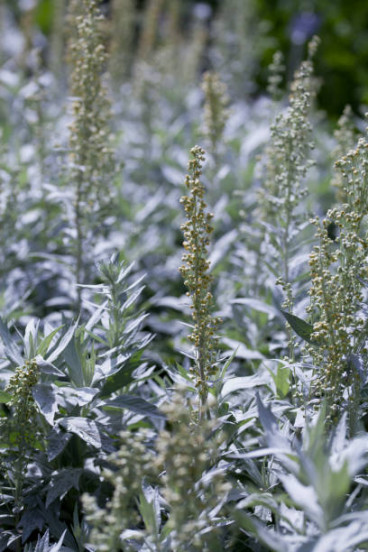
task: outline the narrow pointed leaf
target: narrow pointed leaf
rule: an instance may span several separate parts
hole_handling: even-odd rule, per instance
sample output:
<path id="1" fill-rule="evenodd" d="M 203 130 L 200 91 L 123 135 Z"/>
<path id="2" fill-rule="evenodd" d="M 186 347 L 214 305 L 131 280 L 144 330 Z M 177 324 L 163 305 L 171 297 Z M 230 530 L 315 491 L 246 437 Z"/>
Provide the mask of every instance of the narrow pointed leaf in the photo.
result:
<path id="1" fill-rule="evenodd" d="M 53 363 L 65 350 L 72 338 L 78 325 L 78 321 L 72 326 L 70 327 L 62 338 L 59 343 L 51 353 L 45 360 L 50 363 Z"/>
<path id="2" fill-rule="evenodd" d="M 48 334 L 41 342 L 38 347 L 37 352 L 41 357 L 44 357 L 47 352 L 50 345 L 52 341 L 55 336 L 63 326 L 59 326 Z"/>
<path id="3" fill-rule="evenodd" d="M 7 358 L 16 366 L 21 366 L 24 362 L 19 348 L 2 319 L 0 317 L 0 338 L 2 339 L 4 346 L 4 351 Z"/>
<path id="4" fill-rule="evenodd" d="M 310 338 L 313 332 L 313 326 L 302 319 L 294 315 L 283 310 L 281 312 L 296 334 L 304 340 L 311 344 L 316 345 L 317 343 Z"/>

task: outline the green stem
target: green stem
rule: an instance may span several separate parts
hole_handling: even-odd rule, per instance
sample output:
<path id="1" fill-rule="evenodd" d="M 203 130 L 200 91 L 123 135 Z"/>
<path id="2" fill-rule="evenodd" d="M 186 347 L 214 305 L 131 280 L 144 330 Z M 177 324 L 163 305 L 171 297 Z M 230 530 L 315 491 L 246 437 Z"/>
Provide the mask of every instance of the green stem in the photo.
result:
<path id="1" fill-rule="evenodd" d="M 83 267 L 83 237 L 82 224 L 81 201 L 81 190 L 82 184 L 80 176 L 78 179 L 77 186 L 75 205 L 75 225 L 77 234 L 76 241 L 76 265 L 75 269 L 76 283 L 83 283 L 82 273 Z M 77 297 L 76 310 L 78 314 L 81 307 L 81 288 L 77 285 Z"/>

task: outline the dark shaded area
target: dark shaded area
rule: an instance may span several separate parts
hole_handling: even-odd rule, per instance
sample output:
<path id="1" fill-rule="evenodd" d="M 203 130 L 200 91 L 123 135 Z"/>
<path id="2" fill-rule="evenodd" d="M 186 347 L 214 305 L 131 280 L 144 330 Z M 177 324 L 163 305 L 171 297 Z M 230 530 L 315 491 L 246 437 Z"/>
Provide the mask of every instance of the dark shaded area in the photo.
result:
<path id="1" fill-rule="evenodd" d="M 346 104 L 350 104 L 356 113 L 364 111 L 363 105 L 368 103 L 368 3 L 360 0 L 352 0 L 348 3 L 344 0 L 319 0 L 299 1 L 291 0 L 276 0 L 272 2 L 265 0 L 243 0 L 254 2 L 259 21 L 267 22 L 268 28 L 267 36 L 273 40 L 266 42 L 261 58 L 261 69 L 256 78 L 257 89 L 259 93 L 265 89 L 267 77 L 267 69 L 276 50 L 281 50 L 285 56 L 289 81 L 292 77 L 293 72 L 305 55 L 306 45 L 313 34 L 319 34 L 321 43 L 316 62 L 316 74 L 321 78 L 321 87 L 318 99 L 320 108 L 326 111 L 333 118 L 338 117 Z M 200 4 L 212 7 L 212 20 L 221 9 L 236 9 L 236 2 L 232 0 L 207 0 L 203 3 L 196 0 L 185 0 L 181 5 L 182 29 L 190 24 L 193 7 Z M 50 32 L 52 25 L 53 0 L 39 0 L 36 9 L 36 21 L 42 31 L 46 34 Z M 18 19 L 21 11 L 20 3 L 6 0 Z M 136 0 L 137 10 L 144 10 L 148 0 Z M 102 0 L 105 10 L 109 9 L 110 0 Z"/>
<path id="2" fill-rule="evenodd" d="M 279 0 L 271 3 L 264 0 L 256 0 L 260 18 L 270 22 L 269 34 L 275 39 L 275 45 L 285 53 L 288 60 L 289 70 L 293 69 L 303 56 L 304 46 L 312 34 L 317 33 L 321 38 L 321 44 L 316 60 L 316 73 L 322 78 L 322 85 L 319 96 L 320 107 L 324 109 L 331 115 L 338 116 L 348 102 L 357 112 L 361 105 L 368 102 L 368 3 L 355 0 L 348 2 L 343 0 L 310 2 L 297 2 L 290 0 Z M 264 64 L 268 65 L 272 57 L 271 51 L 264 54 Z"/>

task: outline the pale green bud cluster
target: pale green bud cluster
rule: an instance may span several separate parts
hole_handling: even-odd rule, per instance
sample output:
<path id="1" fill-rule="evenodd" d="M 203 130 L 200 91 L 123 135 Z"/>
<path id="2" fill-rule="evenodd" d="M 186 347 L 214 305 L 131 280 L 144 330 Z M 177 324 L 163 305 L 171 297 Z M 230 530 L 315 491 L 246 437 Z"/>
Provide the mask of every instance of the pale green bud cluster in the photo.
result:
<path id="1" fill-rule="evenodd" d="M 271 127 L 271 136 L 269 145 L 266 149 L 263 164 L 263 185 L 259 195 L 259 208 L 261 220 L 274 227 L 276 237 L 273 241 L 273 260 L 275 272 L 279 275 L 276 284 L 282 287 L 285 299 L 282 305 L 282 309 L 292 312 L 294 302 L 292 284 L 290 280 L 289 267 L 295 240 L 305 219 L 305 215 L 298 212 L 298 207 L 307 193 L 305 182 L 307 171 L 313 163 L 310 157 L 313 146 L 312 139 L 312 128 L 309 119 L 311 104 L 314 96 L 313 65 L 310 57 L 301 64 L 294 77 L 289 98 L 289 105 L 287 109 L 277 115 L 274 123 Z M 287 325 L 290 358 L 294 358 L 295 335 Z M 281 56 L 276 56 L 272 70 L 275 75 L 279 75 L 281 64 Z M 280 81 L 279 76 L 273 77 L 270 85 L 274 94 Z M 317 41 L 312 41 L 310 49 L 312 53 L 317 44 Z M 263 229 L 264 241 L 269 239 Z"/>
<path id="2" fill-rule="evenodd" d="M 39 378 L 39 369 L 36 360 L 32 359 L 16 369 L 14 375 L 10 378 L 9 383 L 5 390 L 11 397 L 7 405 L 11 410 L 11 416 L 7 418 L 0 418 L 0 431 L 1 441 L 7 444 L 7 448 L 3 452 L 0 462 L 0 470 L 14 486 L 14 512 L 22 508 L 22 492 L 26 474 L 26 469 L 36 449 L 36 445 L 39 438 L 39 432 L 37 428 L 36 418 L 38 411 L 33 396 L 32 391 Z"/>
<path id="3" fill-rule="evenodd" d="M 211 544 L 218 541 L 217 534 L 220 511 L 232 486 L 225 481 L 225 473 L 220 469 L 211 469 L 217 466 L 220 448 L 225 437 L 219 431 L 216 435 L 216 420 L 202 420 L 199 424 L 191 401 L 185 397 L 185 390 L 178 389 L 174 394 L 171 401 L 160 408 L 167 418 L 167 428 L 159 432 L 153 449 L 148 448 L 152 435 L 149 430 L 140 428 L 138 432 L 124 431 L 120 433 L 121 444 L 119 450 L 108 457 L 111 468 L 102 470 L 101 476 L 104 481 L 111 483 L 113 490 L 112 497 L 103 506 L 99 506 L 95 498 L 85 494 L 82 498 L 88 523 L 93 527 L 89 539 L 99 552 L 130 552 L 143 545 L 150 550 L 161 550 L 160 544 L 169 534 L 170 540 L 165 549 L 175 552 L 189 550 L 212 551 Z M 141 506 L 143 485 L 152 486 L 160 499 L 162 510 L 157 512 L 157 518 L 152 525 L 142 514 Z"/>
<path id="4" fill-rule="evenodd" d="M 289 106 L 286 111 L 279 114 L 271 128 L 271 139 L 265 153 L 265 160 L 263 172 L 264 181 L 263 188 L 260 194 L 260 205 L 263 215 L 263 219 L 280 226 L 290 223 L 295 209 L 306 194 L 304 179 L 308 169 L 312 164 L 309 158 L 310 152 L 313 147 L 311 140 L 311 125 L 309 121 L 310 108 L 313 97 L 313 63 L 308 60 L 303 62 L 297 71 L 291 86 L 291 93 L 289 99 Z"/>
<path id="5" fill-rule="evenodd" d="M 133 48 L 135 21 L 135 4 L 134 0 L 113 0 L 111 8 L 112 12 L 111 23 L 110 67 L 110 73 L 114 84 L 119 85 L 129 76 L 133 57 Z"/>
<path id="6" fill-rule="evenodd" d="M 151 56 L 156 44 L 156 43 L 160 14 L 165 0 L 149 0 L 143 24 L 143 28 L 138 49 L 138 57 L 143 60 L 147 61 Z"/>
<path id="7" fill-rule="evenodd" d="M 99 507 L 95 498 L 85 494 L 82 498 L 88 521 L 93 527 L 89 540 L 96 546 L 99 552 L 118 552 L 122 550 L 131 551 L 136 550 L 136 542 L 131 547 L 128 541 L 123 544 L 122 533 L 126 530 L 131 530 L 139 525 L 140 517 L 136 508 L 136 501 L 142 490 L 142 482 L 145 477 L 150 477 L 155 470 L 153 453 L 147 448 L 148 430 L 140 429 L 139 433 L 134 434 L 129 431 L 124 431 L 120 433 L 121 444 L 119 450 L 108 458 L 113 468 L 103 470 L 102 475 L 104 480 L 111 483 L 114 489 L 112 497 L 103 507 Z M 136 530 L 133 541 L 142 541 L 145 535 L 144 530 Z"/>
<path id="8" fill-rule="evenodd" d="M 101 79 L 101 75 L 106 61 L 106 53 L 99 28 L 100 17 L 97 0 L 82 0 L 78 8 L 79 15 L 75 17 L 76 35 L 72 38 L 70 49 L 73 66 L 71 88 L 73 99 L 73 109 L 74 121 L 70 128 L 70 143 L 71 159 L 74 169 L 75 177 L 78 183 L 78 200 L 83 203 L 83 210 L 91 209 L 96 199 L 100 202 L 106 202 L 110 196 L 108 187 L 113 171 L 113 155 L 110 145 L 110 132 L 109 128 L 110 110 L 110 105 Z"/>
<path id="9" fill-rule="evenodd" d="M 315 394 L 327 397 L 330 419 L 336 419 L 341 412 L 341 408 L 349 399 L 355 402 L 359 396 L 359 373 L 354 364 L 352 355 L 363 354 L 365 345 L 365 317 L 361 309 L 363 298 L 363 288 L 362 281 L 367 278 L 367 264 L 368 238 L 366 220 L 368 205 L 367 183 L 368 167 L 368 141 L 361 137 L 356 148 L 344 155 L 336 164 L 341 173 L 342 193 L 347 201 L 339 208 L 330 209 L 322 223 L 317 218 L 313 221 L 317 228 L 317 236 L 319 243 L 310 255 L 310 264 L 312 284 L 309 293 L 311 299 L 308 311 L 313 315 L 314 321 L 312 339 L 318 344 L 318 348 L 310 348 L 314 363 L 318 368 L 318 376 L 315 386 Z"/>
<path id="10" fill-rule="evenodd" d="M 189 163 L 189 173 L 186 178 L 185 183 L 190 195 L 181 197 L 181 203 L 183 204 L 187 220 L 182 226 L 184 237 L 183 245 L 186 252 L 182 258 L 184 263 L 179 269 L 184 279 L 184 284 L 189 290 L 187 294 L 192 300 L 192 316 L 194 323 L 193 331 L 189 338 L 195 347 L 196 357 L 196 365 L 192 370 L 196 380 L 196 385 L 204 401 L 207 395 L 207 381 L 210 375 L 214 373 L 215 367 L 216 346 L 217 342 L 215 335 L 220 319 L 211 315 L 213 299 L 210 289 L 212 278 L 209 272 L 208 249 L 213 228 L 211 222 L 213 215 L 205 210 L 207 206 L 204 200 L 205 188 L 201 181 L 202 168 L 205 157 L 205 152 L 201 147 L 195 146 L 191 151 L 192 159 Z"/>
<path id="11" fill-rule="evenodd" d="M 282 84 L 284 72 L 285 70 L 283 54 L 279 51 L 274 54 L 272 62 L 269 67 L 269 74 L 267 90 L 270 95 L 275 102 L 280 99 L 282 95 L 281 84 Z"/>
<path id="12" fill-rule="evenodd" d="M 72 30 L 70 42 L 70 53 L 73 66 L 71 89 L 73 97 L 73 111 L 74 119 L 70 129 L 70 177 L 74 186 L 75 193 L 73 211 L 76 234 L 74 246 L 76 263 L 75 274 L 77 283 L 85 283 L 87 249 L 87 236 L 91 238 L 102 220 L 104 213 L 108 207 L 111 215 L 111 183 L 115 170 L 114 156 L 110 145 L 111 139 L 109 126 L 110 114 L 110 106 L 102 80 L 102 74 L 106 60 L 106 53 L 100 31 L 101 18 L 97 0 L 81 0 L 81 2 L 72 2 L 70 6 L 70 23 Z M 80 310 L 81 298 L 81 291 L 79 287 L 76 308 Z"/>
<path id="13" fill-rule="evenodd" d="M 333 154 L 333 159 L 340 159 L 349 151 L 353 149 L 356 141 L 356 133 L 353 120 L 353 113 L 351 108 L 348 104 L 344 109 L 343 113 L 339 119 L 337 128 L 334 133 L 337 144 Z M 344 183 L 343 176 L 339 170 L 336 170 L 333 178 L 331 184 L 337 188 L 337 199 L 342 203 L 346 202 L 346 198 L 344 192 Z"/>
<path id="14" fill-rule="evenodd" d="M 35 417 L 37 413 L 37 409 L 33 398 L 32 391 L 33 387 L 37 384 L 39 376 L 39 369 L 36 360 L 25 361 L 25 365 L 17 368 L 14 375 L 10 379 L 5 391 L 11 395 L 11 399 L 8 404 L 14 411 L 12 419 L 10 423 L 12 427 L 10 429 L 15 433 L 15 443 L 21 455 L 23 449 L 34 446 L 35 432 Z"/>
<path id="15" fill-rule="evenodd" d="M 216 538 L 215 519 L 211 518 L 209 514 L 222 500 L 230 490 L 222 472 L 218 470 L 209 476 L 203 477 L 206 472 L 217 462 L 219 442 L 211 436 L 215 426 L 215 421 L 205 420 L 198 424 L 193 421 L 190 409 L 182 393 L 178 392 L 172 397 L 172 401 L 161 408 L 166 415 L 171 429 L 161 431 L 158 437 L 156 446 L 158 451 L 157 465 L 159 469 L 164 470 L 163 481 L 163 495 L 169 506 L 169 518 L 168 525 L 171 530 L 172 551 L 191 550 L 210 551 L 212 539 Z"/>

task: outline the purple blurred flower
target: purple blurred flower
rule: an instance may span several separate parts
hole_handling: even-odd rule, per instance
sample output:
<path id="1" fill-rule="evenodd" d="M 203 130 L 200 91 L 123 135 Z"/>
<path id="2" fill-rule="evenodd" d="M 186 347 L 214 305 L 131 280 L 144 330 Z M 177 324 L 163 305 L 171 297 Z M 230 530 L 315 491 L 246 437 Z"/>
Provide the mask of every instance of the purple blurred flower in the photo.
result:
<path id="1" fill-rule="evenodd" d="M 212 13 L 212 9 L 210 5 L 206 3 L 202 2 L 200 2 L 195 5 L 193 9 L 193 13 L 196 18 L 200 20 L 206 21 L 210 18 Z"/>
<path id="2" fill-rule="evenodd" d="M 299 45 L 303 44 L 317 32 L 320 26 L 321 22 L 321 17 L 315 13 L 309 12 L 303 12 L 294 16 L 291 22 L 291 41 L 295 44 Z"/>

